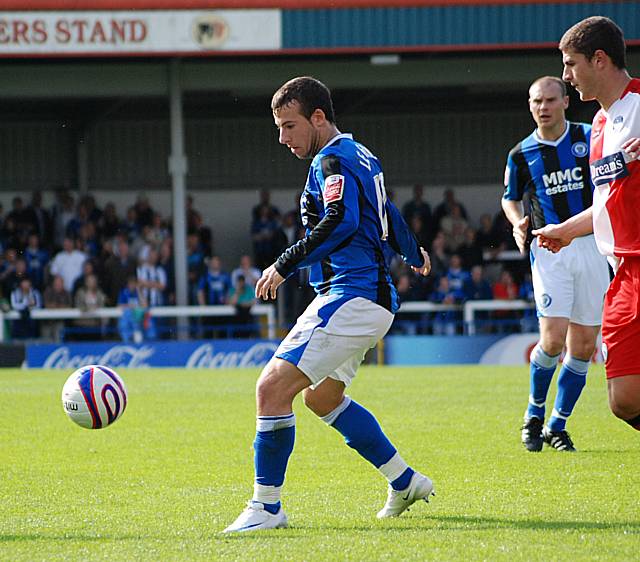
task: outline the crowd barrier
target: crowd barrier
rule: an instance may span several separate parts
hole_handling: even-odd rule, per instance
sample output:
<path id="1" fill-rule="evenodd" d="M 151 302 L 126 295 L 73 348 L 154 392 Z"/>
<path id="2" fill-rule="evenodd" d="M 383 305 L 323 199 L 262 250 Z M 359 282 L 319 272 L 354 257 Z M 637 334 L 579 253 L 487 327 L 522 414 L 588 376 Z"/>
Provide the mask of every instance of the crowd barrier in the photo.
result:
<path id="1" fill-rule="evenodd" d="M 150 315 L 156 317 L 172 317 L 177 318 L 218 316 L 223 317 L 234 317 L 236 313 L 235 307 L 230 305 L 217 305 L 213 306 L 173 306 L 153 307 L 149 309 Z M 48 309 L 33 309 L 30 313 L 31 318 L 37 320 L 71 320 L 83 318 L 110 319 L 119 318 L 123 312 L 117 307 L 105 307 L 86 312 L 72 308 Z M 255 304 L 251 310 L 253 315 L 266 317 L 267 338 L 271 340 L 276 338 L 276 321 L 275 306 L 271 304 Z M 0 341 L 4 341 L 4 320 L 16 320 L 21 318 L 17 311 L 0 311 Z"/>

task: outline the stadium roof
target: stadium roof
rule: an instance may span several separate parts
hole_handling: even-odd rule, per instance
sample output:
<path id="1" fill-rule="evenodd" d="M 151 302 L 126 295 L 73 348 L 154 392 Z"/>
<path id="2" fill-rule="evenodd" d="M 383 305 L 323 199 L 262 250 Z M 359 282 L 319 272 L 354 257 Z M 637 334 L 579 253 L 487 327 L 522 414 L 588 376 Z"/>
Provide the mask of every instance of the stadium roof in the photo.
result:
<path id="1" fill-rule="evenodd" d="M 286 9 L 326 9 L 386 7 L 390 8 L 407 7 L 470 5 L 488 5 L 546 4 L 559 3 L 554 0 L 239 0 L 74 0 L 0 0 L 0 10 L 137 10 L 143 10 L 235 9 L 279 8 Z M 584 0 L 563 0 L 562 4 L 584 3 Z"/>

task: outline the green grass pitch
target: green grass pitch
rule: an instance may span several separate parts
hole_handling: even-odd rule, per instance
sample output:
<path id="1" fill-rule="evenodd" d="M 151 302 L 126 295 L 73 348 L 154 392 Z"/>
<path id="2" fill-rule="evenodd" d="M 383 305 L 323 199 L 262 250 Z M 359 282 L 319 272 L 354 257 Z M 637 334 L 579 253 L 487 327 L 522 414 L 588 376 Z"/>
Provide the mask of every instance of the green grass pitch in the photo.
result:
<path id="1" fill-rule="evenodd" d="M 81 429 L 66 419 L 59 399 L 68 372 L 0 370 L 0 560 L 323 560 L 541 560 L 636 560 L 640 549 L 640 487 L 638 483 L 640 436 L 609 413 L 602 367 L 592 368 L 586 390 L 568 427 L 580 452 L 574 455 L 550 450 L 528 454 L 519 443 L 519 426 L 529 390 L 526 367 L 445 366 L 424 368 L 362 368 L 349 394 L 374 412 L 406 460 L 433 478 L 438 493 L 429 505 L 421 502 L 397 519 L 380 521 L 374 517 L 386 496 L 386 483 L 376 471 L 343 444 L 340 436 L 296 403 L 297 437 L 282 500 L 290 520 L 290 529 L 228 537 L 219 532 L 237 516 L 252 493 L 255 370 L 212 371 L 162 370 L 121 370 L 130 394 L 127 412 L 114 426 L 96 431 Z"/>

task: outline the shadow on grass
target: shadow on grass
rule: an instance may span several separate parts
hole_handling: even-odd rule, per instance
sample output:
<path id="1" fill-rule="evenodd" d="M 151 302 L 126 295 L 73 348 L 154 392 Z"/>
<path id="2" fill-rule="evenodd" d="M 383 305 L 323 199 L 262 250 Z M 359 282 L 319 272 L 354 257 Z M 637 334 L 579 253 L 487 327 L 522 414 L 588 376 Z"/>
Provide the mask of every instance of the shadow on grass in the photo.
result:
<path id="1" fill-rule="evenodd" d="M 370 526 L 332 525 L 312 525 L 303 527 L 306 531 L 315 528 L 320 529 L 342 531 L 414 531 L 419 530 L 440 531 L 458 531 L 469 532 L 491 530 L 577 531 L 609 531 L 636 535 L 640 533 L 640 521 L 626 522 L 605 522 L 533 519 L 515 519 L 491 517 L 464 515 L 432 515 L 424 517 L 411 516 L 395 520 L 391 526 L 383 522 Z"/>
<path id="2" fill-rule="evenodd" d="M 67 533 L 58 535 L 54 534 L 36 534 L 32 533 L 18 534 L 8 534 L 0 533 L 0 543 L 6 542 L 51 541 L 87 541 L 91 542 L 108 541 L 128 541 L 151 540 L 163 539 L 167 537 L 158 537 L 138 535 L 104 535 L 98 536 L 79 533 Z"/>
<path id="3" fill-rule="evenodd" d="M 249 540 L 282 539 L 291 540 L 308 538 L 309 534 L 328 531 L 343 532 L 397 532 L 427 530 L 431 532 L 438 531 L 453 531 L 470 532 L 492 530 L 541 531 L 561 531 L 590 532 L 599 531 L 621 533 L 628 535 L 640 535 L 640 521 L 628 522 L 607 522 L 501 518 L 465 515 L 434 515 L 426 517 L 411 516 L 387 522 L 377 522 L 371 525 L 329 524 L 318 523 L 298 525 L 294 524 L 290 528 L 251 533 L 224 534 L 217 532 L 205 533 L 197 537 L 197 540 Z M 124 541 L 171 540 L 175 538 L 170 535 L 156 536 L 135 534 L 125 535 L 106 535 L 100 536 L 78 533 L 72 533 L 59 535 L 51 534 L 0 534 L 0 542 L 57 541 Z"/>

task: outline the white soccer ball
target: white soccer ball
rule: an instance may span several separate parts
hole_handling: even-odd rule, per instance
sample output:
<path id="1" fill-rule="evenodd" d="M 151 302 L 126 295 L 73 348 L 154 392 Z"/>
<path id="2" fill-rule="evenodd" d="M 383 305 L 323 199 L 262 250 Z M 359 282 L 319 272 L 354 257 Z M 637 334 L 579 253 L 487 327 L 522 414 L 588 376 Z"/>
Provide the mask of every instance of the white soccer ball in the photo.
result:
<path id="1" fill-rule="evenodd" d="M 78 369 L 69 376 L 62 389 L 62 402 L 65 413 L 74 422 L 82 427 L 90 429 L 100 429 L 113 423 L 123 414 L 127 404 L 127 392 L 123 381 L 113 369 L 99 365 L 87 365 Z"/>

